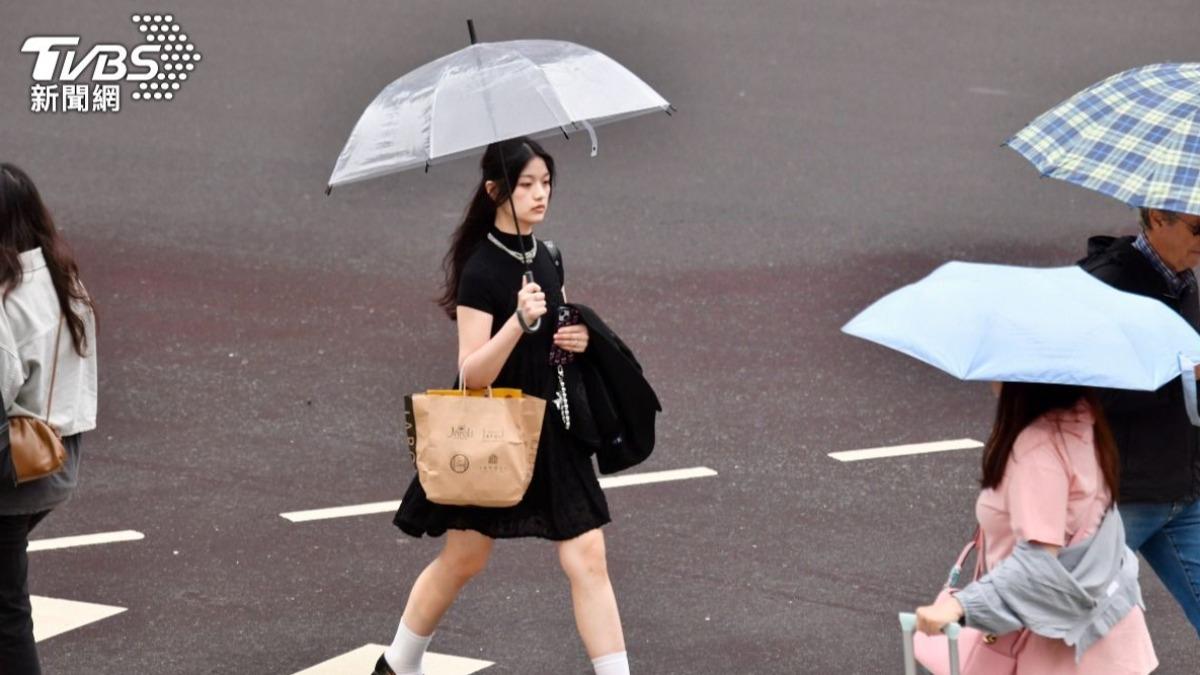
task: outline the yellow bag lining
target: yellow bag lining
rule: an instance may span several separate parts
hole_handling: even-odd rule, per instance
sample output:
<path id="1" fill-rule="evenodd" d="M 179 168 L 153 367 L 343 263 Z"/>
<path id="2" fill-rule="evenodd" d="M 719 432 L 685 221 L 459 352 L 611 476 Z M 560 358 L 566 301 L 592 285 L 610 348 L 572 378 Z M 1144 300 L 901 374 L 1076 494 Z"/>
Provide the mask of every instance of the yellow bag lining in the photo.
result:
<path id="1" fill-rule="evenodd" d="M 513 388 L 495 388 L 491 390 L 493 398 L 523 398 L 523 394 L 522 390 Z M 425 394 L 432 396 L 463 396 L 463 390 L 457 389 L 428 389 Z M 472 397 L 485 397 L 489 394 L 487 389 L 467 389 L 466 395 Z"/>

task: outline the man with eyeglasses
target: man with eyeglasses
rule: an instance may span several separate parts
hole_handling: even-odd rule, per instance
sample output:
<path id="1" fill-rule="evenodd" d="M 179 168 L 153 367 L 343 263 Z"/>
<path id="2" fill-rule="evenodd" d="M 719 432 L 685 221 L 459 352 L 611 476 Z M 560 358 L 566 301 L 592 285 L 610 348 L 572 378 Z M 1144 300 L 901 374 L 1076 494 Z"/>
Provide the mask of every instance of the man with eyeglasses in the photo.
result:
<path id="1" fill-rule="evenodd" d="M 1100 396 L 1121 457 L 1119 508 L 1126 530 L 1127 546 L 1141 553 L 1183 609 L 1194 628 L 1200 633 L 1200 429 L 1190 424 L 1179 379 L 1154 392 L 1100 390 Z M 1088 243 L 1088 256 L 1079 263 L 1084 270 L 1118 289 L 1158 299 L 1181 315 L 1195 329 L 1200 330 L 1200 305 L 1194 268 L 1200 264 L 1200 215 L 1145 208 L 1141 210 L 1141 232 L 1135 237 L 1092 237 Z"/>

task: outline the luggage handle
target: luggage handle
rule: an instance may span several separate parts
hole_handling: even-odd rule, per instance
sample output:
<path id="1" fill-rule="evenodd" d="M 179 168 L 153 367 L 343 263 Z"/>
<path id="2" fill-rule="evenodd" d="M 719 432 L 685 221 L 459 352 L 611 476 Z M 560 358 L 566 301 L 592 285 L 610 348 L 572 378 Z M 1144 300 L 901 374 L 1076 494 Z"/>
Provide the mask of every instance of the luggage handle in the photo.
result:
<path id="1" fill-rule="evenodd" d="M 944 589 L 956 589 L 964 566 L 968 557 L 974 551 L 977 556 L 973 578 L 979 578 L 984 571 L 982 529 L 977 527 L 973 535 L 963 548 L 951 568 L 944 585 Z M 902 612 L 898 615 L 902 631 L 906 675 L 919 675 L 913 643 L 916 625 L 916 615 L 910 612 Z M 948 639 L 950 675 L 960 675 L 958 639 L 961 629 L 960 624 L 952 623 L 943 627 L 942 632 Z M 922 667 L 920 673 L 927 673 Z"/>
<path id="2" fill-rule="evenodd" d="M 914 652 L 913 640 L 916 627 L 916 618 L 915 613 L 901 612 L 898 616 L 902 631 L 904 657 L 905 661 L 905 675 L 918 675 L 916 658 Z M 943 627 L 942 632 L 948 637 L 950 675 L 960 675 L 958 640 L 961 629 L 960 625 L 956 623 L 950 623 Z"/>

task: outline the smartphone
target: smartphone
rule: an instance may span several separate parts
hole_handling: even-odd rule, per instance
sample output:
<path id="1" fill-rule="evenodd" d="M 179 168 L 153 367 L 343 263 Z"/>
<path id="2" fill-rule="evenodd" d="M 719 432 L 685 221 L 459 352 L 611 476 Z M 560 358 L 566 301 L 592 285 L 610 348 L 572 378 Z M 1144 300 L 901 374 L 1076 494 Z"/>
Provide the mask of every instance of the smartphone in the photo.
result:
<path id="1" fill-rule="evenodd" d="M 581 322 L 579 311 L 574 307 L 566 304 L 557 306 L 555 332 L 565 326 L 576 325 Z M 576 354 L 562 349 L 553 344 L 549 356 L 549 363 L 553 366 L 561 366 L 566 365 L 574 361 Z"/>

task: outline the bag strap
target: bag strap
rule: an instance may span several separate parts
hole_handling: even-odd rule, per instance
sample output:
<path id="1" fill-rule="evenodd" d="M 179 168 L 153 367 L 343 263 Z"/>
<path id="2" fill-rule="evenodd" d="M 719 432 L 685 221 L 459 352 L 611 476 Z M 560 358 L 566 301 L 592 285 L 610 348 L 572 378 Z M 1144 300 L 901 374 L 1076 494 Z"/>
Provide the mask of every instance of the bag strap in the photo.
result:
<path id="1" fill-rule="evenodd" d="M 459 386 L 458 391 L 464 399 L 467 395 L 467 389 L 465 379 L 465 364 L 459 368 Z M 493 398 L 493 387 L 490 385 L 486 387 L 486 394 L 488 398 Z"/>
<path id="2" fill-rule="evenodd" d="M 565 275 L 562 263 L 562 256 L 561 251 L 552 240 L 542 240 L 541 242 L 549 254 L 554 264 L 559 277 L 560 285 L 565 284 Z"/>
<path id="3" fill-rule="evenodd" d="M 945 588 L 956 588 L 964 565 L 967 558 L 973 550 L 979 549 L 980 553 L 977 559 L 976 571 L 975 578 L 979 577 L 978 561 L 982 556 L 982 545 L 981 547 L 982 531 L 978 526 L 975 533 L 970 540 L 966 544 L 957 558 L 948 576 L 945 584 Z"/>
<path id="4" fill-rule="evenodd" d="M 976 550 L 976 556 L 974 574 L 974 580 L 978 580 L 988 572 L 986 556 L 986 544 L 984 532 L 981 527 L 977 527 L 974 543 Z"/>
<path id="5" fill-rule="evenodd" d="M 66 317 L 60 317 L 56 337 L 52 370 L 52 375 L 47 400 L 47 405 L 45 419 L 46 424 L 49 425 L 54 388 L 55 388 L 58 360 L 62 329 Z"/>

